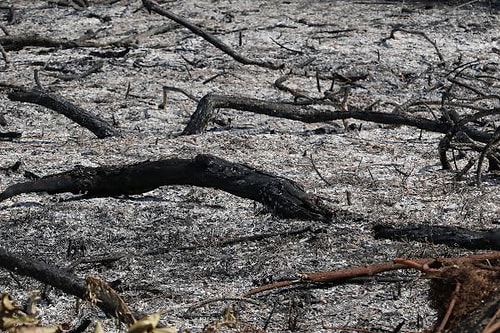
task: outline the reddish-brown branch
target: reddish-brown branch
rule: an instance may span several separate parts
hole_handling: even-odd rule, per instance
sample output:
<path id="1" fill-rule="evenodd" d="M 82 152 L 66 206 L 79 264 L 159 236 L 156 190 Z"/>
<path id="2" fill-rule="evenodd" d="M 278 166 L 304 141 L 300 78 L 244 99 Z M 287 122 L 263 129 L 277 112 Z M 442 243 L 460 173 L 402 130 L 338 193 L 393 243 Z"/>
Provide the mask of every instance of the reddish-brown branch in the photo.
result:
<path id="1" fill-rule="evenodd" d="M 447 310 L 440 324 L 436 330 L 434 332 L 439 333 L 443 332 L 450 318 L 458 298 L 458 292 L 459 294 L 461 287 L 461 283 L 457 282 L 451 299 L 447 308 Z"/>
<path id="2" fill-rule="evenodd" d="M 316 272 L 302 274 L 299 279 L 274 282 L 252 289 L 244 294 L 247 296 L 270 290 L 288 287 L 293 285 L 318 284 L 330 283 L 362 276 L 370 276 L 384 272 L 403 269 L 412 269 L 416 268 L 422 271 L 430 273 L 437 273 L 439 270 L 425 268 L 437 260 L 444 265 L 447 263 L 466 262 L 500 259 L 500 251 L 486 253 L 456 258 L 444 258 L 436 259 L 432 258 L 420 259 L 410 261 L 408 260 L 396 259 L 397 262 L 391 262 L 362 266 L 334 271 Z"/>

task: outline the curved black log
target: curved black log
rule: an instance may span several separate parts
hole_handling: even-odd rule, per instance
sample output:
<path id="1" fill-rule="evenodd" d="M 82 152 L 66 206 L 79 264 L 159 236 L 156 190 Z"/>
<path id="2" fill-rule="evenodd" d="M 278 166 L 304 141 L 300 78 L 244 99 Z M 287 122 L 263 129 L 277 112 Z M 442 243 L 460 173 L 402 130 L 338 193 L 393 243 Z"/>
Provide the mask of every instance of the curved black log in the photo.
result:
<path id="1" fill-rule="evenodd" d="M 192 185 L 219 189 L 243 198 L 251 199 L 262 203 L 274 214 L 280 217 L 287 218 L 322 220 L 326 221 L 331 219 L 333 215 L 332 211 L 323 204 L 319 198 L 305 192 L 298 184 L 286 178 L 275 176 L 242 164 L 234 163 L 209 155 L 199 155 L 192 159 L 181 159 L 175 158 L 166 160 L 150 161 L 124 166 L 112 166 L 92 168 L 86 167 L 77 167 L 72 170 L 57 174 L 47 176 L 33 181 L 11 185 L 4 192 L 0 193 L 0 201 L 22 193 L 41 192 L 46 192 L 50 194 L 68 192 L 86 194 L 91 197 L 139 194 L 152 190 L 165 185 Z"/>

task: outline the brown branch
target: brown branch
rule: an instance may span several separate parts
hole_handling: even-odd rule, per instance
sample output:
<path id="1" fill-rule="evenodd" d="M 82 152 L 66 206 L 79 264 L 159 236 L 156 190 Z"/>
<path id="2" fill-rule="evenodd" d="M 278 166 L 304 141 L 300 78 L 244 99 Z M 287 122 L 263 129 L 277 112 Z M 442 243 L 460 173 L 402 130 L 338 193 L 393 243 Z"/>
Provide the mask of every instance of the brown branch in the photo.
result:
<path id="1" fill-rule="evenodd" d="M 64 115 L 73 121 L 93 132 L 98 138 L 104 138 L 117 135 L 120 133 L 116 129 L 99 117 L 70 102 L 62 97 L 52 93 L 39 89 L 28 90 L 21 87 L 13 88 L 8 94 L 8 98 L 11 100 L 32 103 L 44 106 Z"/>
<path id="2" fill-rule="evenodd" d="M 446 326 L 448 323 L 452 314 L 454 308 L 457 301 L 458 295 L 460 291 L 461 287 L 461 283 L 457 282 L 455 288 L 454 293 L 453 291 L 452 297 L 449 303 L 445 314 L 438 327 L 435 331 L 436 333 L 440 333 L 444 331 Z"/>
<path id="3" fill-rule="evenodd" d="M 408 265 L 404 263 L 387 262 L 385 263 L 368 265 L 334 271 L 316 272 L 301 274 L 299 278 L 294 280 L 285 280 L 263 285 L 250 290 L 243 296 L 248 296 L 267 291 L 297 285 L 308 285 L 315 284 L 319 285 L 330 284 L 336 282 L 363 276 L 370 276 L 384 272 L 405 269 L 415 269 L 414 265 Z M 489 260 L 500 260 L 500 251 L 486 253 L 455 258 L 440 258 L 439 261 L 444 264 L 449 263 L 454 263 L 458 261 L 463 262 L 469 262 Z M 422 266 L 427 265 L 437 260 L 434 258 L 425 258 L 411 261 Z"/>
<path id="4" fill-rule="evenodd" d="M 216 188 L 241 197 L 251 199 L 262 203 L 275 215 L 285 218 L 307 219 L 329 221 L 333 217 L 333 212 L 323 204 L 319 198 L 304 191 L 301 187 L 291 180 L 266 173 L 242 164 L 234 163 L 209 155 L 199 155 L 193 159 L 172 159 L 138 163 L 133 165 L 100 167 L 96 168 L 78 167 L 72 170 L 57 174 L 47 176 L 33 181 L 11 185 L 4 192 L 0 193 L 0 201 L 23 193 L 46 192 L 50 194 L 67 192 L 78 193 L 84 193 L 91 197 L 97 197 L 138 194 L 150 191 L 164 185 L 191 185 Z"/>
<path id="5" fill-rule="evenodd" d="M 185 19 L 174 14 L 164 9 L 155 2 L 150 0 L 142 0 L 144 7 L 148 9 L 149 12 L 154 12 L 162 16 L 164 16 L 185 27 L 197 35 L 201 37 L 213 45 L 217 48 L 230 56 L 235 60 L 246 65 L 253 65 L 273 69 L 279 69 L 283 68 L 284 64 L 275 64 L 271 62 L 250 59 L 234 51 L 226 44 L 214 36 L 205 31 L 201 28 Z"/>
<path id="6" fill-rule="evenodd" d="M 244 294 L 245 297 L 266 291 L 302 284 L 300 285 L 313 284 L 321 284 L 330 283 L 347 279 L 364 276 L 371 276 L 383 272 L 402 269 L 407 269 L 411 268 L 403 264 L 397 264 L 390 262 L 391 263 L 378 264 L 335 271 L 325 272 L 317 272 L 301 274 L 300 278 L 293 280 L 285 280 L 263 285 L 253 289 Z"/>

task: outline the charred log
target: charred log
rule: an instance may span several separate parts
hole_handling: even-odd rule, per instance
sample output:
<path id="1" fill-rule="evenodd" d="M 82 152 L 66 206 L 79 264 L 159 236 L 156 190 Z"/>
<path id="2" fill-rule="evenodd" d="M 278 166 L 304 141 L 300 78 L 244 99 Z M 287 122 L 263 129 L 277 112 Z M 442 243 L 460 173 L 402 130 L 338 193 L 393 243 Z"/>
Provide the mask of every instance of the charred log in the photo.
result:
<path id="1" fill-rule="evenodd" d="M 90 197 L 96 197 L 141 194 L 165 185 L 189 185 L 216 188 L 241 197 L 251 199 L 260 202 L 276 215 L 285 218 L 328 220 L 332 219 L 332 212 L 323 204 L 319 198 L 305 192 L 298 184 L 286 178 L 275 176 L 242 164 L 234 163 L 209 155 L 199 155 L 193 159 L 180 159 L 176 158 L 165 160 L 143 162 L 131 165 L 100 167 L 96 168 L 80 167 L 61 173 L 47 176 L 37 180 L 12 185 L 0 194 L 0 201 L 22 193 L 41 192 L 46 192 L 50 194 L 68 192 L 85 194 Z"/>
<path id="2" fill-rule="evenodd" d="M 483 249 L 500 250 L 500 229 L 492 230 L 484 230 L 474 231 L 463 228 L 446 226 L 414 225 L 401 228 L 396 228 L 391 226 L 378 224 L 374 226 L 374 230 L 375 238 L 384 238 L 396 240 L 406 240 L 424 242 L 431 242 L 437 244 L 446 244 L 452 246 L 457 246 L 470 249 Z"/>
<path id="3" fill-rule="evenodd" d="M 18 132 L 4 132 L 0 133 L 0 140 L 3 141 L 12 141 L 13 139 L 20 138 L 22 135 L 22 133 Z"/>
<path id="4" fill-rule="evenodd" d="M 350 118 L 355 119 L 383 124 L 396 125 L 405 125 L 428 131 L 442 133 L 448 133 L 451 129 L 452 125 L 446 122 L 407 115 L 394 113 L 359 110 L 335 111 L 324 109 L 318 109 L 310 105 L 302 105 L 290 103 L 273 102 L 252 98 L 237 96 L 210 94 L 206 94 L 199 102 L 195 111 L 192 115 L 182 134 L 187 135 L 202 133 L 212 118 L 216 109 L 221 108 L 228 108 L 276 117 L 299 121 L 307 123 L 315 123 L 346 119 Z M 461 127 L 461 131 L 466 134 L 472 139 L 480 142 L 487 143 L 491 140 L 492 134 L 465 125 Z"/>

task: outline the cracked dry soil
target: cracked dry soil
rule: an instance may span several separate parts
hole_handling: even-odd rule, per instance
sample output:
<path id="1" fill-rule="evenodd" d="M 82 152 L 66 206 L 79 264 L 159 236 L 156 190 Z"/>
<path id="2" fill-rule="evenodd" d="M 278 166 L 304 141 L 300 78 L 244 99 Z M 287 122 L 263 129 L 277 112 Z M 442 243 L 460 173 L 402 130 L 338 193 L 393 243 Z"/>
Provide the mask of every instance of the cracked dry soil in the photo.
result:
<path id="1" fill-rule="evenodd" d="M 292 179 L 324 199 L 329 206 L 365 216 L 362 220 L 343 219 L 325 223 L 274 218 L 251 201 L 208 188 L 168 186 L 138 196 L 73 200 L 74 195 L 23 194 L 0 203 L 0 237 L 3 247 L 64 268 L 74 261 L 66 255 L 70 242 L 84 242 L 87 256 L 125 252 L 128 256 L 108 264 L 78 264 L 73 271 L 80 276 L 95 275 L 114 284 L 132 310 L 147 313 L 163 311 L 161 324 L 197 332 L 221 317 L 224 309 L 231 303 L 248 330 L 266 327 L 266 331 L 330 332 L 337 326 L 392 330 L 403 321 L 403 330 L 420 331 L 433 325 L 435 313 L 428 304 L 428 283 L 415 272 L 394 272 L 383 276 L 401 280 L 390 283 L 380 281 L 332 286 L 324 289 L 293 289 L 252 296 L 254 302 L 221 300 L 198 305 L 213 298 L 239 297 L 258 283 L 292 277 L 303 272 L 331 270 L 391 260 L 396 257 L 428 257 L 467 254 L 467 250 L 442 245 L 374 239 L 371 228 L 374 223 L 451 225 L 479 229 L 494 229 L 500 220 L 499 181 L 487 176 L 481 188 L 474 186 L 472 174 L 457 182 L 453 171 L 442 171 L 437 150 L 442 135 L 403 126 L 385 126 L 357 121 L 308 124 L 222 108 L 206 133 L 179 137 L 197 104 L 182 94 L 169 92 L 165 109 L 157 108 L 162 101 L 162 86 L 180 87 L 200 99 L 205 93 L 234 94 L 270 100 L 294 101 L 290 94 L 275 88 L 274 80 L 291 71 L 287 85 L 306 94 L 319 97 L 315 72 L 348 75 L 368 74 L 352 88 L 348 102 L 361 108 L 374 103 L 379 110 L 391 110 L 412 100 L 439 100 L 443 91 L 434 88 L 447 79 L 438 72 L 440 60 L 431 44 L 419 35 L 399 33 L 385 41 L 393 28 L 421 31 L 434 41 L 447 64 L 476 62 L 478 72 L 490 65 L 491 89 L 499 91 L 498 54 L 500 31 L 496 1 L 448 2 L 422 1 L 161 1 L 160 5 L 200 26 L 250 58 L 285 63 L 282 71 L 242 65 L 188 30 L 156 14 L 149 14 L 139 1 L 91 1 L 87 9 L 58 6 L 48 1 L 0 1 L 2 23 L 12 36 L 33 33 L 58 39 L 85 39 L 104 43 L 118 40 L 165 25 L 164 33 L 141 37 L 122 58 L 101 58 L 94 52 L 123 51 L 124 47 L 87 48 L 27 47 L 7 52 L 8 64 L 1 60 L 0 82 L 34 87 L 33 72 L 38 68 L 41 84 L 116 125 L 123 135 L 101 140 L 61 115 L 40 106 L 9 101 L 4 93 L 0 95 L 0 111 L 8 123 L 2 130 L 23 132 L 19 140 L 0 142 L 0 163 L 3 168 L 22 161 L 21 170 L 1 172 L 0 189 L 25 180 L 23 170 L 45 175 L 83 166 L 115 165 L 172 157 L 190 158 L 199 153 L 208 153 Z M 77 323 L 84 317 L 101 318 L 106 333 L 125 330 L 91 306 L 31 279 L 0 270 L 0 290 L 22 301 L 32 289 L 45 290 L 46 296 L 39 305 L 40 318 L 44 324 Z M 224 240 L 261 233 L 284 233 L 278 237 L 220 245 Z M 51 73 L 80 74 L 102 61 L 101 70 L 78 80 L 55 78 Z M 14 4 L 16 16 L 10 25 L 6 20 L 9 6 Z M 311 225 L 313 231 L 288 235 L 284 234 Z M 331 86 L 331 80 L 319 80 L 323 92 Z M 310 158 L 327 183 L 318 176 Z"/>

